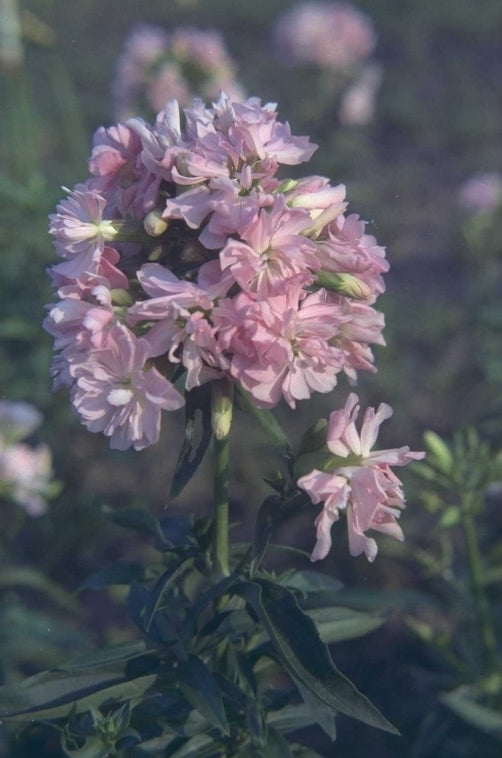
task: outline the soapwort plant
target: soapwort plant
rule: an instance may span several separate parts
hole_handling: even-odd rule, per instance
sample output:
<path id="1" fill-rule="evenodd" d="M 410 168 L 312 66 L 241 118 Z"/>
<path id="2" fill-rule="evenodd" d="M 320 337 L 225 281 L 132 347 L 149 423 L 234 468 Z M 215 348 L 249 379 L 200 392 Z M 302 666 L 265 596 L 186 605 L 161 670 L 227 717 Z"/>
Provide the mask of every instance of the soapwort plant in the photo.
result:
<path id="1" fill-rule="evenodd" d="M 106 512 L 111 521 L 150 535 L 158 557 L 150 562 L 120 562 L 91 575 L 84 587 L 128 586 L 128 610 L 138 630 L 138 637 L 29 678 L 19 687 L 0 690 L 2 717 L 11 723 L 44 722 L 59 731 L 62 754 L 75 758 L 154 755 L 187 758 L 317 755 L 288 735 L 315 723 L 334 740 L 339 712 L 394 734 L 398 731 L 336 667 L 327 644 L 367 633 L 383 623 L 380 615 L 358 612 L 337 603 L 338 581 L 307 569 L 273 572 L 264 559 L 278 524 L 299 512 L 312 512 L 312 562 L 325 558 L 331 547 L 333 522 L 346 518 L 351 555 L 376 559 L 377 543 L 369 531 L 404 539 L 398 520 L 405 501 L 401 483 L 392 469 L 424 456 L 405 448 L 374 450 L 381 423 L 393 414 L 388 404 L 366 410 L 359 422 L 360 402 L 354 391 L 328 418 L 315 421 L 298 442 L 291 442 L 271 411 L 284 400 L 291 409 L 315 393 L 330 393 L 344 374 L 354 384 L 359 371 L 375 371 L 372 344 L 383 345 L 383 316 L 373 305 L 384 289 L 385 253 L 356 214 L 347 213 L 345 187 L 320 176 L 282 177 L 281 168 L 307 162 L 317 147 L 278 120 L 275 105 L 254 98 L 235 103 L 224 94 L 209 107 L 199 100 L 184 110 L 171 100 L 152 125 L 138 117 L 95 132 L 87 180 L 68 191 L 49 221 L 59 261 L 49 271 L 55 293 L 44 327 L 54 337 L 53 386 L 68 390 L 73 409 L 88 430 L 108 436 L 111 448 L 141 450 L 158 442 L 163 414 L 185 409 L 185 430 L 169 498 L 178 497 L 211 447 L 213 458 L 213 512 L 155 517 L 148 511 L 129 506 Z M 257 513 L 250 545 L 231 542 L 229 526 L 230 442 L 234 409 L 253 418 L 280 453 L 282 469 L 267 480 L 272 490 L 261 505 L 248 503 Z"/>

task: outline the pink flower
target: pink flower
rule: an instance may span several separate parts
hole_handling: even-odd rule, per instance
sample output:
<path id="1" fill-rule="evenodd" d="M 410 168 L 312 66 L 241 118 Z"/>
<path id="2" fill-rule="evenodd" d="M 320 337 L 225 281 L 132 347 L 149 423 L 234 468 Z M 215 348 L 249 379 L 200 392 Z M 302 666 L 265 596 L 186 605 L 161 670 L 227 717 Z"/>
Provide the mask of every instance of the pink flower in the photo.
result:
<path id="1" fill-rule="evenodd" d="M 135 323 L 142 320 L 158 322 L 146 334 L 144 338 L 150 346 L 150 355 L 154 357 L 165 354 L 173 364 L 181 361 L 187 371 L 186 386 L 188 390 L 205 382 L 222 377 L 222 368 L 228 368 L 228 360 L 224 358 L 216 339 L 216 328 L 208 321 L 208 314 L 212 311 L 215 298 L 225 294 L 233 283 L 229 275 L 222 275 L 217 260 L 201 268 L 199 277 L 206 288 L 179 279 L 165 268 L 157 264 L 145 264 L 138 276 L 143 289 L 150 295 L 150 299 L 137 303 L 128 310 L 128 323 Z M 181 359 L 178 351 L 181 345 Z M 215 269 L 220 271 L 219 277 Z"/>
<path id="2" fill-rule="evenodd" d="M 385 257 L 385 249 L 377 244 L 374 236 L 365 234 L 365 222 L 361 221 L 358 215 L 352 214 L 348 216 L 340 215 L 327 227 L 325 234 L 317 240 L 318 246 L 318 255 L 322 269 L 331 272 L 353 274 L 367 286 L 373 300 L 385 290 L 382 274 L 388 271 L 389 265 Z"/>
<path id="3" fill-rule="evenodd" d="M 124 326 L 116 324 L 108 334 L 104 345 L 99 349 L 90 352 L 72 364 L 70 370 L 75 382 L 72 392 L 72 401 L 83 422 L 90 431 L 101 431 L 110 438 L 110 446 L 115 449 L 125 450 L 132 445 L 138 451 L 156 442 L 159 436 L 161 410 L 176 410 L 184 405 L 183 397 L 166 378 L 161 375 L 157 369 L 148 367 L 149 345 L 145 339 L 138 339 Z"/>
<path id="4" fill-rule="evenodd" d="M 261 298 L 265 298 L 288 287 L 291 279 L 300 275 L 305 284 L 312 282 L 313 278 L 311 271 L 319 268 L 315 244 L 300 233 L 311 226 L 311 217 L 304 211 L 287 210 L 283 198 L 277 198 L 271 210 L 263 209 L 250 222 L 241 233 L 241 240 L 229 239 L 219 254 L 222 269 L 230 271 L 235 280 L 244 291 L 255 292 Z"/>
<path id="5" fill-rule="evenodd" d="M 382 334 L 385 323 L 384 315 L 365 303 L 330 294 L 330 299 L 337 303 L 346 319 L 340 324 L 340 333 L 334 342 L 344 353 L 343 371 L 349 378 L 353 384 L 357 378 L 357 371 L 363 370 L 375 373 L 374 356 L 369 344 L 374 344 L 383 346 L 386 344 Z"/>
<path id="6" fill-rule="evenodd" d="M 54 242 L 57 253 L 68 261 L 54 267 L 55 271 L 66 276 L 76 278 L 83 273 L 95 273 L 99 265 L 105 245 L 105 241 L 113 239 L 116 235 L 112 222 L 104 219 L 103 215 L 106 205 L 106 199 L 96 191 L 81 183 L 73 191 L 69 191 L 69 197 L 57 205 L 57 213 L 50 216 L 50 232 L 55 238 Z"/>
<path id="7" fill-rule="evenodd" d="M 277 178 L 281 165 L 295 165 L 310 158 L 316 148 L 307 137 L 292 135 L 289 125 L 278 120 L 276 105 L 253 98 L 235 102 L 224 91 L 210 107 L 197 98 L 182 114 L 178 101 L 170 100 L 151 125 L 140 117 L 96 132 L 89 167 L 91 177 L 74 189 L 51 217 L 50 229 L 63 262 L 51 268 L 50 275 L 57 294 L 44 322 L 59 352 L 51 366 L 55 386 L 69 387 L 75 407 L 89 430 L 105 432 L 114 447 L 144 447 L 158 439 L 161 410 L 178 407 L 183 401 L 166 377 L 183 377 L 185 391 L 223 377 L 242 384 L 258 407 L 274 407 L 283 397 L 291 407 L 314 392 L 329 393 L 342 370 L 353 380 L 358 370 L 374 370 L 372 344 L 382 344 L 383 316 L 370 307 L 384 288 L 382 276 L 388 268 L 384 253 L 356 215 L 346 216 L 345 186 L 316 175 L 301 179 Z M 184 62 L 196 41 L 205 66 L 218 58 L 216 46 L 196 33 L 152 37 L 156 52 L 167 42 Z M 150 55 L 140 38 L 137 60 L 139 67 Z"/>
<path id="8" fill-rule="evenodd" d="M 301 301 L 301 283 L 292 282 L 288 291 L 257 302 L 244 293 L 237 296 L 232 304 L 224 301 L 220 307 L 215 309 L 215 320 L 221 332 L 219 336 L 220 342 L 228 347 L 233 354 L 230 372 L 252 396 L 259 407 L 274 407 L 283 396 L 288 404 L 294 408 L 298 399 L 308 399 L 313 391 L 325 393 L 331 391 L 336 383 L 343 356 L 337 348 L 331 346 L 329 342 L 339 331 L 338 308 L 326 302 L 326 293 L 322 290 L 307 296 Z"/>
<path id="9" fill-rule="evenodd" d="M 138 215 L 149 210 L 154 206 L 161 179 L 150 171 L 146 171 L 142 161 L 143 142 L 131 125 L 119 124 L 106 129 L 102 126 L 94 133 L 92 154 L 89 160 L 89 169 L 94 178 L 89 181 L 90 186 L 105 195 L 110 212 L 122 216 L 132 212 Z"/>
<path id="10" fill-rule="evenodd" d="M 323 510 L 316 520 L 317 542 L 311 557 L 312 561 L 323 559 L 331 548 L 331 524 L 339 518 L 340 509 L 347 512 L 350 555 L 356 556 L 364 552 L 369 561 L 373 561 L 377 553 L 377 545 L 374 539 L 367 537 L 365 533 L 370 529 L 382 532 L 399 540 L 405 539 L 397 521 L 401 510 L 405 504 L 401 483 L 392 471 L 391 466 L 402 465 L 425 457 L 423 452 L 411 452 L 407 446 L 396 449 L 372 451 L 381 423 L 392 415 L 392 409 L 387 404 L 381 404 L 376 412 L 371 408 L 366 409 L 359 433 L 355 424 L 359 411 L 358 397 L 351 393 L 343 409 L 331 413 L 328 424 L 327 445 L 333 456 L 328 465 L 329 473 L 315 469 L 298 480 L 297 485 L 307 492 L 313 503 L 324 502 Z"/>

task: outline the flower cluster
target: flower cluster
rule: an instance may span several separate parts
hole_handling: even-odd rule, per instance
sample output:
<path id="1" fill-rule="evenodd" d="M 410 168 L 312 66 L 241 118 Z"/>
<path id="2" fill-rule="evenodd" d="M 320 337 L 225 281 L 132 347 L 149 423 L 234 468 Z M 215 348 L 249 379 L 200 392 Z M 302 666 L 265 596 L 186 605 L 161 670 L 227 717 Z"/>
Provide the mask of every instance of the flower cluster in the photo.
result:
<path id="1" fill-rule="evenodd" d="M 169 99 L 177 99 L 182 106 L 189 106 L 195 93 L 211 101 L 218 96 L 223 89 L 232 99 L 241 100 L 245 97 L 242 87 L 236 78 L 235 66 L 227 51 L 220 33 L 214 30 L 202 30 L 191 27 L 180 27 L 168 32 L 157 26 L 143 24 L 134 28 L 125 42 L 124 49 L 118 60 L 113 90 L 116 118 L 121 120 L 145 111 L 149 114 L 158 112 Z"/>
<path id="2" fill-rule="evenodd" d="M 341 371 L 354 381 L 358 370 L 375 371 L 371 344 L 383 344 L 383 316 L 372 306 L 384 287 L 382 276 L 388 267 L 384 253 L 356 214 L 346 214 L 345 188 L 317 175 L 292 180 L 277 177 L 281 165 L 292 166 L 308 160 L 316 148 L 307 137 L 292 136 L 288 123 L 278 122 L 275 105 L 263 104 L 256 98 L 234 103 L 224 94 L 209 108 L 197 99 L 182 115 L 175 100 L 159 113 L 153 126 L 138 118 L 96 132 L 89 165 L 91 177 L 71 190 L 51 217 L 50 229 L 60 261 L 49 271 L 60 301 L 53 303 L 43 325 L 55 338 L 56 355 L 52 368 L 56 387 L 69 386 L 74 407 L 89 430 L 107 434 L 113 448 L 144 448 L 158 440 L 162 410 L 174 410 L 184 405 L 184 397 L 174 385 L 183 380 L 187 391 L 223 376 L 245 389 L 257 407 L 273 408 L 283 397 L 291 407 L 314 392 L 331 392 Z"/>
<path id="3" fill-rule="evenodd" d="M 29 515 L 38 516 L 47 510 L 46 498 L 52 493 L 53 486 L 51 482 L 52 472 L 52 458 L 48 446 L 42 443 L 35 446 L 23 441 L 33 433 L 41 423 L 41 415 L 32 405 L 22 402 L 0 401 L 0 493 L 24 508 Z"/>
<path id="4" fill-rule="evenodd" d="M 274 26 L 274 37 L 277 48 L 283 59 L 291 66 L 311 65 L 335 73 L 343 72 L 362 62 L 373 52 L 376 42 L 376 35 L 372 22 L 366 15 L 350 4 L 323 0 L 309 0 L 292 6 L 279 16 Z"/>
<path id="5" fill-rule="evenodd" d="M 314 504 L 324 502 L 323 508 L 316 520 L 317 540 L 310 560 L 315 561 L 325 558 L 331 547 L 331 527 L 339 518 L 340 510 L 346 511 L 350 552 L 354 557 L 364 552 L 369 561 L 373 561 L 377 553 L 377 545 L 374 539 L 366 536 L 366 531 L 371 530 L 381 532 L 399 540 L 405 539 L 397 520 L 404 505 L 404 497 L 400 481 L 392 471 L 391 466 L 402 466 L 424 457 L 424 452 L 411 452 L 407 446 L 396 449 L 370 451 L 376 441 L 381 423 L 392 415 L 392 409 L 387 404 L 381 404 L 376 411 L 371 407 L 366 410 L 359 433 L 356 427 L 359 406 L 357 396 L 351 392 L 343 409 L 331 413 L 327 428 L 327 448 L 331 454 L 324 458 L 323 470 L 316 468 L 298 480 L 297 485 L 306 492 Z"/>

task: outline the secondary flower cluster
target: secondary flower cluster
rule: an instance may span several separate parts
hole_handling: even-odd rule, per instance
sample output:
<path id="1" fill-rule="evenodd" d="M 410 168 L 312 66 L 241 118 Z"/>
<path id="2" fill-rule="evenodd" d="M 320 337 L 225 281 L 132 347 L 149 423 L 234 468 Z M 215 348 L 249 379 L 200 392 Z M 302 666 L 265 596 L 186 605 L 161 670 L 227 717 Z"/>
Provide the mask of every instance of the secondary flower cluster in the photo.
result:
<path id="1" fill-rule="evenodd" d="M 311 65 L 336 73 L 347 70 L 363 61 L 373 52 L 376 42 L 376 34 L 370 18 L 349 3 L 331 2 L 324 0 L 309 0 L 295 4 L 278 17 L 274 27 L 275 42 L 282 57 L 290 66 Z"/>
<path id="2" fill-rule="evenodd" d="M 376 411 L 371 407 L 366 410 L 359 433 L 356 427 L 359 405 L 357 396 L 351 392 L 343 409 L 331 413 L 327 428 L 327 447 L 330 455 L 319 457 L 319 464 L 323 464 L 323 470 L 316 468 L 298 480 L 297 485 L 306 492 L 314 504 L 324 502 L 323 509 L 316 520 L 317 541 L 310 560 L 315 561 L 325 558 L 331 547 L 331 526 L 339 519 L 340 511 L 346 511 L 350 552 L 354 557 L 364 552 L 369 561 L 374 561 L 377 553 L 377 545 L 374 539 L 366 536 L 365 532 L 371 529 L 400 540 L 405 539 L 397 520 L 404 505 L 404 498 L 401 482 L 392 471 L 391 466 L 402 466 L 424 457 L 424 452 L 411 452 L 407 446 L 395 449 L 371 451 L 376 441 L 381 423 L 392 415 L 392 409 L 386 404 L 381 404 Z"/>
<path id="3" fill-rule="evenodd" d="M 42 443 L 35 446 L 23 441 L 37 429 L 41 422 L 41 415 L 32 405 L 22 402 L 0 401 L 0 494 L 22 506 L 29 515 L 38 516 L 47 510 L 46 498 L 51 495 L 54 487 L 51 482 L 52 472 L 52 458 L 48 446 Z"/>
<path id="4" fill-rule="evenodd" d="M 376 33 L 371 19 L 351 4 L 326 0 L 308 0 L 294 4 L 279 15 L 273 27 L 273 44 L 280 62 L 288 68 L 303 68 L 319 72 L 320 76 L 315 86 L 320 87 L 317 100 L 332 108 L 334 102 L 338 101 L 338 115 L 341 122 L 348 125 L 364 125 L 373 119 L 376 103 L 376 98 L 382 79 L 382 66 L 368 60 L 376 45 Z"/>
<path id="5" fill-rule="evenodd" d="M 227 51 L 221 34 L 214 30 L 202 30 L 192 27 L 179 27 L 169 32 L 158 26 L 143 24 L 133 28 L 125 43 L 123 51 L 117 62 L 117 69 L 113 87 L 116 117 L 120 120 L 146 112 L 155 114 L 170 99 L 176 98 L 182 106 L 189 106 L 196 93 L 209 100 L 216 98 L 222 89 L 234 100 L 244 99 L 244 92 L 236 77 L 235 65 Z"/>
<path id="6" fill-rule="evenodd" d="M 233 103 L 224 93 L 210 108 L 197 99 L 182 117 L 177 101 L 170 101 L 152 125 L 138 118 L 96 132 L 89 165 L 91 177 L 71 190 L 51 217 L 50 229 L 60 261 L 49 271 L 60 301 L 51 305 L 44 326 L 55 338 L 56 356 L 53 363 L 54 386 L 69 386 L 73 405 L 89 430 L 106 434 L 114 448 L 144 448 L 158 440 L 161 411 L 181 408 L 185 399 L 174 383 L 187 390 L 223 376 L 241 385 L 258 407 L 273 408 L 283 397 L 290 406 L 316 392 L 331 392 L 341 371 L 354 381 L 358 370 L 374 370 L 371 344 L 383 344 L 383 316 L 372 306 L 384 287 L 382 276 L 388 267 L 384 253 L 356 214 L 346 214 L 345 188 L 319 175 L 290 180 L 277 177 L 281 165 L 292 166 L 308 160 L 316 148 L 307 138 L 292 135 L 288 124 L 277 120 L 276 107 L 253 98 Z"/>

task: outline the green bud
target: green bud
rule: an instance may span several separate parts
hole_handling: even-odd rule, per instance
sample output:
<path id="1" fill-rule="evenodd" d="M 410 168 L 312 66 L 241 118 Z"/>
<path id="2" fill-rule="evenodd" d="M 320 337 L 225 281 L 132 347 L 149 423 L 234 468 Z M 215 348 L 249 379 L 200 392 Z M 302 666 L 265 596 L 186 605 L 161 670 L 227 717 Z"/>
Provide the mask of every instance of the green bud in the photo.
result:
<path id="1" fill-rule="evenodd" d="M 456 506 L 448 506 L 439 520 L 439 527 L 447 529 L 457 525 L 460 521 L 460 509 Z"/>
<path id="2" fill-rule="evenodd" d="M 432 431 L 429 430 L 424 433 L 424 439 L 427 450 L 433 459 L 433 463 L 444 473 L 450 473 L 454 464 L 452 452 L 445 442 L 439 435 Z"/>
<path id="3" fill-rule="evenodd" d="M 371 292 L 366 284 L 352 274 L 344 273 L 338 273 L 323 271 L 317 272 L 316 283 L 320 286 L 329 290 L 353 299 L 362 300 L 366 300 L 371 296 Z"/>
<path id="4" fill-rule="evenodd" d="M 211 392 L 211 420 L 212 430 L 216 439 L 221 440 L 225 439 L 229 434 L 232 422 L 233 408 L 233 385 L 226 379 L 212 381 Z"/>
<path id="5" fill-rule="evenodd" d="M 300 181 L 290 178 L 286 178 L 280 185 L 277 190 L 278 193 L 284 193 L 292 190 L 296 188 Z"/>
<path id="6" fill-rule="evenodd" d="M 302 232 L 302 235 L 316 239 L 324 227 L 340 215 L 341 208 L 339 203 L 334 203 L 325 209 L 314 219 L 314 223 L 307 229 Z"/>
<path id="7" fill-rule="evenodd" d="M 306 430 L 301 439 L 299 450 L 299 455 L 313 452 L 326 446 L 327 419 L 321 418 Z"/>
<path id="8" fill-rule="evenodd" d="M 124 306 L 128 307 L 133 305 L 134 301 L 130 293 L 124 289 L 118 288 L 111 290 L 112 304 L 118 306 Z"/>
<path id="9" fill-rule="evenodd" d="M 162 213 L 159 209 L 155 209 L 147 214 L 143 222 L 145 230 L 150 236 L 157 237 L 163 234 L 167 230 L 169 223 L 162 217 Z"/>

